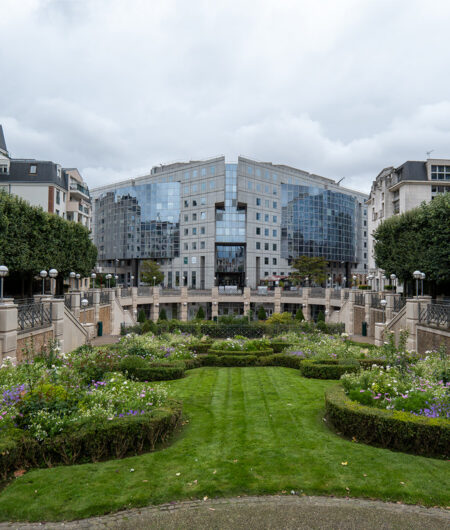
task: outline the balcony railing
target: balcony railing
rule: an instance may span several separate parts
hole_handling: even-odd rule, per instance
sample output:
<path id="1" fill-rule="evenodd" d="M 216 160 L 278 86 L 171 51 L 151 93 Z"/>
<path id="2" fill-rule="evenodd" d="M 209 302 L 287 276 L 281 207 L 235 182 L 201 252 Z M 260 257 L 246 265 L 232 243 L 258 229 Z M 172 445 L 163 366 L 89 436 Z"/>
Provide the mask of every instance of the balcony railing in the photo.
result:
<path id="1" fill-rule="evenodd" d="M 340 299 L 341 297 L 341 290 L 339 289 L 335 289 L 331 291 L 331 299 Z"/>
<path id="2" fill-rule="evenodd" d="M 23 332 L 29 329 L 37 328 L 51 325 L 51 304 L 46 304 L 37 302 L 26 304 L 20 304 L 18 307 L 18 330 Z"/>
<path id="3" fill-rule="evenodd" d="M 269 290 L 265 288 L 266 289 L 255 289 L 257 290 L 252 289 L 251 292 L 251 296 L 274 296 L 274 291 L 269 291 Z"/>
<path id="4" fill-rule="evenodd" d="M 303 289 L 301 288 L 293 290 L 286 290 L 281 292 L 281 296 L 283 297 L 287 296 L 288 297 L 302 297 L 303 293 Z"/>
<path id="5" fill-rule="evenodd" d="M 450 305 L 442 304 L 433 303 L 425 305 L 419 304 L 419 322 L 428 324 L 432 324 L 445 327 L 446 328 L 450 328 Z"/>
<path id="6" fill-rule="evenodd" d="M 242 289 L 240 289 L 236 286 L 219 286 L 218 290 L 219 292 L 219 296 L 224 295 L 241 295 L 242 293 Z"/>
<path id="7" fill-rule="evenodd" d="M 110 301 L 109 292 L 105 291 L 102 290 L 100 293 L 100 304 L 102 305 L 109 304 Z"/>
<path id="8" fill-rule="evenodd" d="M 363 293 L 356 293 L 355 296 L 355 305 L 362 306 L 366 305 L 365 304 L 364 295 Z"/>
<path id="9" fill-rule="evenodd" d="M 121 297 L 130 297 L 131 295 L 131 289 L 129 288 L 122 288 L 121 291 Z"/>
<path id="10" fill-rule="evenodd" d="M 310 296 L 313 298 L 324 298 L 325 296 L 325 289 L 321 287 L 312 287 L 310 291 Z"/>
<path id="11" fill-rule="evenodd" d="M 211 296 L 211 292 L 210 290 L 200 289 L 188 289 L 188 295 L 203 296 Z"/>
<path id="12" fill-rule="evenodd" d="M 153 288 L 148 286 L 139 286 L 138 289 L 138 296 L 151 296 L 153 293 Z"/>
<path id="13" fill-rule="evenodd" d="M 165 289 L 161 289 L 160 292 L 160 296 L 180 296 L 181 294 L 181 289 L 176 289 L 169 288 Z"/>
<path id="14" fill-rule="evenodd" d="M 88 301 L 86 308 L 87 307 L 92 307 L 94 304 L 93 296 L 93 292 L 84 292 L 83 294 L 82 292 L 81 299 L 85 299 Z M 81 300 L 80 301 L 80 306 L 81 304 Z"/>
<path id="15" fill-rule="evenodd" d="M 372 294 L 370 300 L 370 307 L 378 309 L 382 309 L 381 301 L 381 297 L 380 296 L 376 294 Z"/>

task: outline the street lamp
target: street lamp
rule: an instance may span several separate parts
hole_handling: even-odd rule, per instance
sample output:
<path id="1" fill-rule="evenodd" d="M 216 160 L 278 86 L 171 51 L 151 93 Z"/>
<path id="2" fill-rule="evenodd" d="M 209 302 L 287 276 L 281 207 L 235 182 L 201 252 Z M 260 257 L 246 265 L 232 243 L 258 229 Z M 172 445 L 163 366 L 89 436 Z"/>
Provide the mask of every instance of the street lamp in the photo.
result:
<path id="1" fill-rule="evenodd" d="M 382 305 L 383 313 L 383 323 L 385 323 L 385 310 L 387 303 L 388 302 L 384 299 L 383 298 L 380 302 L 381 307 Z"/>
<path id="2" fill-rule="evenodd" d="M 77 290 L 79 290 L 79 281 L 81 277 L 82 276 L 78 273 L 76 274 L 77 286 Z"/>
<path id="3" fill-rule="evenodd" d="M 345 289 L 346 285 L 347 279 L 345 275 L 342 280 L 343 280 L 343 286 Z"/>
<path id="4" fill-rule="evenodd" d="M 309 277 L 308 276 L 306 277 L 305 278 L 306 287 L 308 287 L 309 283 Z"/>
<path id="5" fill-rule="evenodd" d="M 96 287 L 95 286 L 96 273 L 94 272 L 92 273 L 91 274 L 92 284 L 92 288 Z"/>
<path id="6" fill-rule="evenodd" d="M 156 276 L 153 276 L 153 286 L 155 287 Z"/>
<path id="7" fill-rule="evenodd" d="M 416 281 L 416 298 L 418 298 L 418 293 L 419 289 L 418 284 L 419 280 L 423 279 L 422 278 L 422 273 L 418 270 L 417 270 L 413 272 L 413 277 Z"/>
<path id="8" fill-rule="evenodd" d="M 387 279 L 385 275 L 383 274 L 381 278 L 382 280 L 382 289 L 380 290 L 384 291 L 385 289 L 385 283 L 386 279 Z"/>
<path id="9" fill-rule="evenodd" d="M 1 265 L 0 268 L 0 300 L 4 301 L 3 300 L 3 289 L 4 277 L 6 277 L 7 276 L 9 271 L 7 267 L 3 265 Z"/>
<path id="10" fill-rule="evenodd" d="M 84 313 L 83 319 L 83 323 L 86 324 L 86 308 L 88 304 L 88 300 L 85 298 L 84 297 L 81 301 L 81 304 L 83 308 L 83 315 Z"/>
<path id="11" fill-rule="evenodd" d="M 331 289 L 332 285 L 332 279 L 331 274 L 328 278 L 329 286 Z"/>
<path id="12" fill-rule="evenodd" d="M 353 275 L 352 280 L 353 278 L 353 289 L 356 289 L 356 285 L 357 277 L 356 275 Z"/>
<path id="13" fill-rule="evenodd" d="M 374 277 L 371 273 L 368 277 L 369 284 L 370 288 L 370 290 L 373 290 L 372 281 Z"/>
<path id="14" fill-rule="evenodd" d="M 72 280 L 75 279 L 76 275 L 76 273 L 75 272 L 71 272 L 70 271 L 69 276 Z M 72 281 L 72 285 L 73 286 L 73 283 Z M 74 288 L 72 287 L 72 289 Z"/>
<path id="15" fill-rule="evenodd" d="M 396 278 L 397 278 L 395 274 L 394 273 L 390 275 L 391 285 L 394 286 L 396 292 Z"/>
<path id="16" fill-rule="evenodd" d="M 425 273 L 422 272 L 421 275 L 421 296 L 423 296 L 423 280 L 424 280 L 426 276 Z"/>
<path id="17" fill-rule="evenodd" d="M 53 280 L 57 277 L 58 273 L 59 272 L 55 269 L 53 268 L 49 270 L 49 275 L 51 279 L 51 283 L 50 288 L 52 294 L 55 291 L 56 294 L 56 285 L 54 290 L 53 288 L 54 286 Z"/>
<path id="18" fill-rule="evenodd" d="M 110 281 L 112 277 L 112 275 L 111 274 L 107 274 L 105 277 L 108 283 L 108 288 L 110 288 Z"/>
<path id="19" fill-rule="evenodd" d="M 134 285 L 134 275 L 131 275 L 130 279 L 131 281 L 131 287 L 135 286 Z"/>
<path id="20" fill-rule="evenodd" d="M 47 271 L 45 270 L 41 270 L 39 274 L 42 279 L 42 295 L 46 294 L 45 293 L 45 279 L 47 276 Z"/>
<path id="21" fill-rule="evenodd" d="M 115 286 L 117 287 L 119 276 L 117 274 L 114 276 L 115 282 Z"/>

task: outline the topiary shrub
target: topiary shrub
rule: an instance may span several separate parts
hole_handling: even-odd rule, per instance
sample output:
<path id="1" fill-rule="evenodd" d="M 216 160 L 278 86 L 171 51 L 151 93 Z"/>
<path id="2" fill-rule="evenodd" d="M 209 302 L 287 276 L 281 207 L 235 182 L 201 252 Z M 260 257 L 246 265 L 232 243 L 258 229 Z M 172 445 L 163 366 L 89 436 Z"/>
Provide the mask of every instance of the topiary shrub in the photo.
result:
<path id="1" fill-rule="evenodd" d="M 205 318 L 205 313 L 203 307 L 204 306 L 200 306 L 197 312 L 196 317 L 197 319 L 204 320 Z"/>
<path id="2" fill-rule="evenodd" d="M 144 309 L 140 309 L 138 315 L 138 322 L 142 324 L 146 321 L 146 317 Z"/>
<path id="3" fill-rule="evenodd" d="M 202 355 L 197 358 L 200 358 L 203 366 L 214 366 L 231 367 L 235 367 L 256 366 L 258 358 L 254 355 L 221 355 L 221 356 L 210 354 Z"/>
<path id="4" fill-rule="evenodd" d="M 151 333 L 155 333 L 157 328 L 156 324 L 152 321 L 150 320 L 146 320 L 141 326 L 141 333 L 143 334 L 151 332 Z"/>
<path id="5" fill-rule="evenodd" d="M 369 444 L 416 454 L 441 458 L 449 458 L 450 452 L 450 423 L 445 418 L 429 418 L 421 416 L 415 416 L 407 412 L 388 410 L 365 406 L 349 399 L 340 385 L 327 389 L 325 396 L 326 415 L 332 426 L 348 437 L 355 437 L 360 441 Z"/>
<path id="6" fill-rule="evenodd" d="M 159 320 L 167 320 L 167 315 L 165 309 L 166 308 L 162 308 L 159 315 Z"/>
<path id="7" fill-rule="evenodd" d="M 151 363 L 147 360 L 139 356 L 127 356 L 122 359 L 119 365 L 119 369 L 129 377 L 139 381 L 156 381 L 178 379 L 184 377 L 185 373 L 185 365 L 183 362 L 177 363 Z"/>
<path id="8" fill-rule="evenodd" d="M 317 318 L 317 323 L 321 322 L 325 323 L 325 315 L 323 311 L 321 309 L 318 313 Z"/>
<path id="9" fill-rule="evenodd" d="M 295 316 L 295 320 L 299 321 L 300 322 L 305 320 L 304 315 L 302 309 L 303 308 L 298 308 L 296 313 Z"/>
<path id="10" fill-rule="evenodd" d="M 345 373 L 349 373 L 358 372 L 360 368 L 358 363 L 353 363 L 347 362 L 341 363 L 335 360 L 312 360 L 309 359 L 301 361 L 300 369 L 303 376 L 308 378 L 323 379 L 339 379 Z"/>
<path id="11" fill-rule="evenodd" d="M 246 356 L 251 355 L 260 357 L 269 355 L 273 353 L 273 349 L 270 348 L 261 350 L 221 350 L 211 348 L 208 350 L 210 354 L 220 356 Z"/>
<path id="12" fill-rule="evenodd" d="M 264 306 L 260 306 L 258 310 L 257 315 L 258 320 L 266 320 L 267 317 L 266 312 Z"/>
<path id="13" fill-rule="evenodd" d="M 300 368 L 302 360 L 298 357 L 293 355 L 277 354 L 267 356 L 258 358 L 258 366 L 281 366 L 289 368 L 298 369 Z"/>

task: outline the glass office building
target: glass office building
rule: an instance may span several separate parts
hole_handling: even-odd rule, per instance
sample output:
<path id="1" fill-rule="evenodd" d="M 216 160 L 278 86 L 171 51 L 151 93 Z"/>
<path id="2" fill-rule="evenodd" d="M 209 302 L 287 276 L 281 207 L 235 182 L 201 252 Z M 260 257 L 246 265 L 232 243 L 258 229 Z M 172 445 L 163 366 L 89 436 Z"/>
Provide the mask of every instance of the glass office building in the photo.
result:
<path id="1" fill-rule="evenodd" d="M 149 175 L 92 190 L 94 205 L 93 235 L 98 249 L 99 272 L 117 272 L 121 284 L 130 285 L 132 276 L 136 285 L 142 259 L 156 259 L 164 273 L 164 286 L 171 288 L 183 285 L 193 288 L 208 289 L 215 285 L 258 286 L 267 278 L 288 276 L 292 260 L 301 255 L 322 256 L 330 263 L 330 273 L 336 281 L 345 276 L 365 273 L 367 258 L 366 250 L 367 227 L 365 202 L 367 195 L 340 186 L 332 180 L 286 166 L 258 162 L 242 157 L 235 163 L 226 163 L 224 156 L 208 160 L 173 164 L 154 167 Z"/>

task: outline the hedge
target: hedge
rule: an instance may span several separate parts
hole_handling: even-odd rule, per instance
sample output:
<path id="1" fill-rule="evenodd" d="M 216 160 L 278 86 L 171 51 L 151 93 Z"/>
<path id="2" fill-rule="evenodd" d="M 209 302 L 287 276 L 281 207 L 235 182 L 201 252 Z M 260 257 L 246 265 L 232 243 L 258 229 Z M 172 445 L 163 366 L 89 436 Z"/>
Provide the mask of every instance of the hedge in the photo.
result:
<path id="1" fill-rule="evenodd" d="M 280 342 L 271 341 L 271 348 L 272 348 L 274 353 L 280 353 L 286 348 L 291 346 L 291 344 L 287 342 L 279 341 Z"/>
<path id="2" fill-rule="evenodd" d="M 249 356 L 249 355 L 258 357 L 265 356 L 273 354 L 273 350 L 270 348 L 267 349 L 246 351 L 244 350 L 230 350 L 222 349 L 218 350 L 214 349 L 209 349 L 208 353 L 212 355 L 223 356 Z"/>
<path id="3" fill-rule="evenodd" d="M 323 379 L 340 379 L 341 376 L 346 373 L 358 372 L 360 368 L 359 364 L 343 363 L 339 364 L 339 362 L 334 360 L 310 360 L 309 359 L 301 361 L 300 369 L 303 376 L 308 378 Z"/>
<path id="4" fill-rule="evenodd" d="M 269 356 L 258 358 L 258 366 L 281 366 L 295 369 L 299 369 L 303 360 L 299 357 L 294 355 L 274 354 Z"/>
<path id="5" fill-rule="evenodd" d="M 153 412 L 144 414 L 82 424 L 70 431 L 40 442 L 30 437 L 24 432 L 17 429 L 7 437 L 0 438 L 0 475 L 4 480 L 17 469 L 43 467 L 52 467 L 58 464 L 70 465 L 88 462 L 95 462 L 112 458 L 122 458 L 129 454 L 138 454 L 155 449 L 156 444 L 166 441 L 177 426 L 181 417 L 182 409 L 178 403 L 174 403 L 169 407 L 158 409 Z"/>
<path id="6" fill-rule="evenodd" d="M 214 366 L 231 367 L 235 367 L 256 366 L 258 358 L 254 355 L 222 355 L 208 354 L 200 356 L 203 366 Z"/>
<path id="7" fill-rule="evenodd" d="M 325 396 L 326 417 L 338 431 L 349 437 L 355 437 L 360 441 L 369 444 L 421 455 L 443 458 L 448 458 L 450 454 L 450 422 L 443 418 L 428 418 L 421 416 L 414 416 L 407 412 L 380 409 L 362 405 L 349 399 L 340 385 L 327 389 Z"/>
<path id="8" fill-rule="evenodd" d="M 189 345 L 189 350 L 198 354 L 204 354 L 208 353 L 208 351 L 212 344 L 212 340 L 208 342 L 201 342 L 193 343 Z"/>
<path id="9" fill-rule="evenodd" d="M 183 362 L 151 363 L 147 360 L 139 356 L 127 356 L 122 359 L 119 364 L 119 369 L 133 379 L 140 381 L 157 381 L 178 379 L 184 377 L 185 373 L 185 365 Z"/>
<path id="10" fill-rule="evenodd" d="M 357 359 L 358 362 L 363 369 L 368 369 L 372 368 L 373 365 L 385 367 L 388 365 L 387 361 L 379 359 Z"/>

